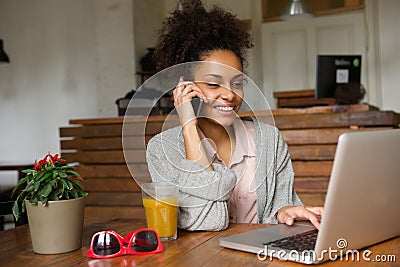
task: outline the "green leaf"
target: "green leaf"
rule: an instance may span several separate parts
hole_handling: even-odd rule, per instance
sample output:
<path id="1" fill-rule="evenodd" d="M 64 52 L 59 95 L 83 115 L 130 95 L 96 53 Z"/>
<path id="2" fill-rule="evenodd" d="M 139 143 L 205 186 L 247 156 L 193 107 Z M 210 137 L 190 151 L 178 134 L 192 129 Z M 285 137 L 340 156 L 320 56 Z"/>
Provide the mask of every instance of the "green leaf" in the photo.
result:
<path id="1" fill-rule="evenodd" d="M 34 197 L 30 199 L 30 203 L 34 204 L 32 205 L 37 205 L 38 203 L 38 198 L 36 197 Z"/>
<path id="2" fill-rule="evenodd" d="M 55 167 L 53 165 L 49 164 L 48 163 L 45 167 L 45 170 L 52 171 Z"/>
<path id="3" fill-rule="evenodd" d="M 34 185 L 34 191 L 38 191 L 39 186 L 40 188 L 41 180 L 39 180 L 35 182 Z"/>
<path id="4" fill-rule="evenodd" d="M 52 195 L 59 197 L 63 195 L 62 194 L 64 190 L 64 186 L 63 184 L 59 184 L 61 185 L 59 186 L 54 190 L 53 191 Z"/>
<path id="5" fill-rule="evenodd" d="M 72 198 L 76 198 L 75 199 L 79 197 L 77 192 L 76 191 L 72 191 L 70 192 L 72 196 Z"/>
<path id="6" fill-rule="evenodd" d="M 61 169 L 66 170 L 72 170 L 75 168 L 73 166 L 65 165 L 61 167 Z"/>
<path id="7" fill-rule="evenodd" d="M 51 193 L 52 189 L 52 187 L 50 183 L 47 184 L 46 183 L 40 193 L 42 195 L 40 196 L 46 197 Z"/>
<path id="8" fill-rule="evenodd" d="M 41 182 L 49 178 L 50 178 L 51 174 L 49 173 L 43 173 L 45 174 L 41 175 L 41 178 L 37 180 Z"/>
<path id="9" fill-rule="evenodd" d="M 35 172 L 35 170 L 33 169 L 27 169 L 25 170 L 21 170 L 22 173 L 29 174 Z"/>
<path id="10" fill-rule="evenodd" d="M 16 221 L 18 221 L 20 213 L 19 206 L 19 204 L 16 200 L 13 204 L 12 211 Z"/>
<path id="11" fill-rule="evenodd" d="M 22 191 L 25 192 L 29 192 L 34 191 L 34 183 L 30 182 Z"/>
<path id="12" fill-rule="evenodd" d="M 67 180 L 60 179 L 61 183 L 64 185 L 67 190 L 71 190 L 70 189 L 66 181 Z"/>
<path id="13" fill-rule="evenodd" d="M 28 175 L 24 177 L 18 181 L 17 186 L 24 184 L 30 179 L 32 179 L 30 178 L 34 175 Z"/>
<path id="14" fill-rule="evenodd" d="M 48 202 L 48 201 L 47 197 L 42 197 L 41 200 L 43 206 L 46 206 Z"/>
<path id="15" fill-rule="evenodd" d="M 67 172 L 68 174 L 73 176 L 77 178 L 80 177 L 79 173 L 75 172 L 77 171 L 72 170 L 68 170 Z"/>
<path id="16" fill-rule="evenodd" d="M 50 187 L 56 188 L 57 186 L 57 180 L 52 180 L 48 183 L 52 186 Z"/>
<path id="17" fill-rule="evenodd" d="M 60 190 L 59 194 L 58 192 L 58 197 L 61 198 L 62 198 L 62 197 L 64 193 L 65 188 L 64 184 L 61 183 Z"/>
<path id="18" fill-rule="evenodd" d="M 37 176 L 37 180 L 38 179 L 42 178 L 43 175 L 47 174 L 47 172 L 43 170 L 39 172 Z"/>
<path id="19" fill-rule="evenodd" d="M 77 190 L 82 190 L 83 188 L 83 187 L 80 181 L 78 180 L 71 180 L 72 185 L 73 183 L 74 188 L 79 189 Z"/>
<path id="20" fill-rule="evenodd" d="M 28 178 L 27 176 L 19 180 L 17 184 L 14 188 L 12 192 L 12 196 L 14 196 L 15 193 L 23 186 L 24 186 L 29 178 L 29 176 Z"/>
<path id="21" fill-rule="evenodd" d="M 21 207 L 22 213 L 25 213 L 26 211 L 26 205 L 25 201 L 22 201 L 22 203 Z"/>
<path id="22" fill-rule="evenodd" d="M 70 180 L 66 180 L 66 182 L 68 186 L 67 185 L 68 190 L 72 190 L 73 189 L 73 185 L 71 181 Z"/>
<path id="23" fill-rule="evenodd" d="M 57 193 L 56 195 L 56 190 L 53 190 L 49 196 L 48 197 L 49 200 L 55 201 L 59 200 Z"/>

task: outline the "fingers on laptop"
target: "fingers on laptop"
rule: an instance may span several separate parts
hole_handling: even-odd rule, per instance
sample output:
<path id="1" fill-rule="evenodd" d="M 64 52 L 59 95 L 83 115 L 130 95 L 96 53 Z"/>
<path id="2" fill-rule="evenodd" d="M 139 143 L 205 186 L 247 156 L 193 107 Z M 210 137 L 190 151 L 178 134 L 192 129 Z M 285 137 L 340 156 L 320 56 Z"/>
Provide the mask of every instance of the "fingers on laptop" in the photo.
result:
<path id="1" fill-rule="evenodd" d="M 306 209 L 312 212 L 317 216 L 320 221 L 323 216 L 323 209 L 324 211 L 323 207 L 315 207 L 305 206 Z"/>
<path id="2" fill-rule="evenodd" d="M 306 209 L 312 212 L 317 215 L 321 216 L 321 217 L 323 216 L 323 212 L 324 208 L 322 207 L 317 207 L 305 206 Z"/>
<path id="3" fill-rule="evenodd" d="M 293 224 L 295 220 L 309 220 L 318 230 L 320 226 L 320 220 L 323 212 L 323 208 L 318 207 L 314 207 L 292 206 L 286 206 L 288 207 L 284 207 L 279 210 L 277 218 L 280 223 L 284 223 L 288 225 L 292 225 Z"/>

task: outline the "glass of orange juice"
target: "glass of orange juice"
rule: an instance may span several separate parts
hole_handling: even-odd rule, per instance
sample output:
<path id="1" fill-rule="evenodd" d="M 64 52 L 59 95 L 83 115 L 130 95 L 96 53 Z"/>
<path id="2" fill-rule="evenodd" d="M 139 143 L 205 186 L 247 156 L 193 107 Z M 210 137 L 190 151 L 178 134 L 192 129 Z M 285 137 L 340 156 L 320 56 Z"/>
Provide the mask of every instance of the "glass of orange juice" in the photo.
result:
<path id="1" fill-rule="evenodd" d="M 147 227 L 150 228 L 155 229 L 158 233 L 160 240 L 165 241 L 177 239 L 177 224 L 178 208 L 177 210 L 178 202 L 178 187 L 166 182 L 155 182 L 153 183 L 145 183 L 141 185 L 143 206 L 144 206 L 146 213 Z"/>

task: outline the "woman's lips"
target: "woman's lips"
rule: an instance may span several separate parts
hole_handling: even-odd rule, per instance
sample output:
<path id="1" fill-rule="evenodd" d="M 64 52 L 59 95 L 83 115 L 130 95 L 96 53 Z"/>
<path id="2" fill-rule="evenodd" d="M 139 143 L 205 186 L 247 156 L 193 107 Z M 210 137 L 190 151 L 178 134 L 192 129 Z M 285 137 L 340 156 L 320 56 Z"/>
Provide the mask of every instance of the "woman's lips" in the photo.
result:
<path id="1" fill-rule="evenodd" d="M 233 110 L 234 108 L 234 106 L 214 106 L 214 108 L 220 111 L 225 112 L 229 112 Z"/>
<path id="2" fill-rule="evenodd" d="M 213 108 L 218 111 L 219 114 L 226 115 L 230 115 L 235 112 L 234 111 L 235 105 L 227 106 L 229 105 L 217 105 L 219 106 L 214 106 Z"/>

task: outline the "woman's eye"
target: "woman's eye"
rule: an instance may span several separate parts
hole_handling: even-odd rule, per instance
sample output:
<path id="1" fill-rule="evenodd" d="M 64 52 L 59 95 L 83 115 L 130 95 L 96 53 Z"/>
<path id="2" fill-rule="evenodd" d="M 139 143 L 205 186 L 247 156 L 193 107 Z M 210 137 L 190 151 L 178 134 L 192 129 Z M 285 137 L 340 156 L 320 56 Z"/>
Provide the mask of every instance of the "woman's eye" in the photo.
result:
<path id="1" fill-rule="evenodd" d="M 235 82 L 230 85 L 234 88 L 242 88 L 243 87 L 243 83 L 241 82 Z"/>
<path id="2" fill-rule="evenodd" d="M 231 87 L 234 89 L 243 89 L 243 88 L 245 84 L 242 82 L 235 82 L 231 84 Z"/>
<path id="3" fill-rule="evenodd" d="M 241 89 L 247 84 L 247 80 L 243 78 L 239 79 L 235 80 L 237 81 L 232 81 L 231 83 L 231 87 L 237 89 Z"/>
<path id="4" fill-rule="evenodd" d="M 216 88 L 220 86 L 219 84 L 215 83 L 208 83 L 207 85 L 212 88 Z"/>
<path id="5" fill-rule="evenodd" d="M 237 89 L 241 89 L 247 84 L 247 80 L 245 79 L 239 81 L 235 81 L 231 83 L 231 87 Z"/>

